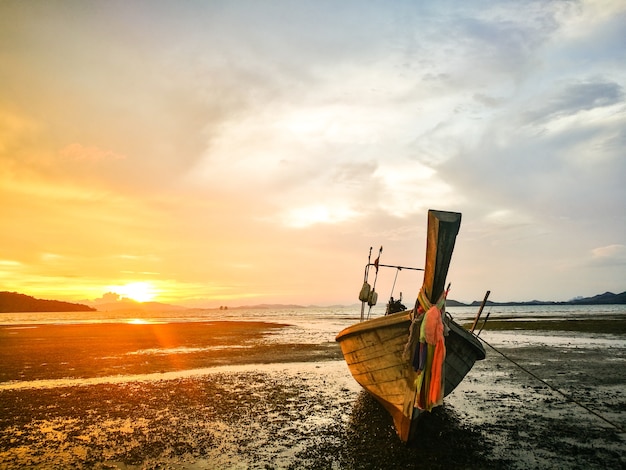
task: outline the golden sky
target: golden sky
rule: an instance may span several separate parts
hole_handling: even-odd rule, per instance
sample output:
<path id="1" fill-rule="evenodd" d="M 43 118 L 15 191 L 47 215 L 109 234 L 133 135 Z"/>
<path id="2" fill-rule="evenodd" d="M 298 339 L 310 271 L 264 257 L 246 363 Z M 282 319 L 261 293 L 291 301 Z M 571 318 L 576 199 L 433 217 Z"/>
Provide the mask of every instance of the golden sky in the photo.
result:
<path id="1" fill-rule="evenodd" d="M 98 299 L 108 292 L 190 306 L 209 306 L 272 303 L 327 304 L 356 302 L 369 247 L 385 246 L 381 262 L 419 267 L 424 263 L 426 211 L 431 208 L 463 212 L 463 221 L 450 271 L 451 297 L 470 302 L 491 288 L 493 300 L 566 300 L 574 296 L 626 291 L 626 129 L 626 5 L 618 1 L 510 3 L 474 2 L 296 2 L 73 2 L 0 2 L 0 289 L 60 300 Z M 397 287 L 413 300 L 422 280 L 403 271 Z M 388 297 L 393 273 L 380 283 L 381 296 Z"/>

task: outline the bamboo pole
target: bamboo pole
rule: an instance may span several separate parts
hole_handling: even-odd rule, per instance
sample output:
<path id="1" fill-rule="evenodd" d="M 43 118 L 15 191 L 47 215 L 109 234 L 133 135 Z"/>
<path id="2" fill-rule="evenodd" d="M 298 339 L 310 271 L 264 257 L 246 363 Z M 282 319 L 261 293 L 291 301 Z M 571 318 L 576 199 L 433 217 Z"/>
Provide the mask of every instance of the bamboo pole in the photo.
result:
<path id="1" fill-rule="evenodd" d="M 483 310 L 486 304 L 488 298 L 490 294 L 490 290 L 487 290 L 484 298 L 481 304 L 476 316 L 473 324 L 471 328 L 471 332 L 473 333 L 477 325 Z"/>

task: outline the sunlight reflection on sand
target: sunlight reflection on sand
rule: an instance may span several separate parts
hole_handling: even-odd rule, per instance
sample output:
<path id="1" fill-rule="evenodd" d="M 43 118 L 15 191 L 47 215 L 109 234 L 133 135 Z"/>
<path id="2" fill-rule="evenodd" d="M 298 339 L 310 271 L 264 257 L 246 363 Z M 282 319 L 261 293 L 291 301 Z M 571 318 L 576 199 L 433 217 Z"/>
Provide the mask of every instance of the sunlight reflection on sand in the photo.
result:
<path id="1" fill-rule="evenodd" d="M 79 386 L 86 386 L 102 384 L 119 384 L 133 382 L 143 382 L 162 381 L 196 377 L 220 373 L 262 372 L 273 373 L 283 371 L 311 371 L 327 373 L 332 375 L 336 378 L 342 374 L 345 379 L 345 387 L 352 389 L 359 390 L 359 386 L 352 380 L 344 361 L 327 361 L 319 363 L 306 362 L 262 364 L 227 365 L 187 370 L 142 374 L 121 375 L 87 378 L 72 378 L 24 381 L 16 381 L 0 383 L 0 390 L 43 389 L 49 389 L 58 387 Z"/>
<path id="2" fill-rule="evenodd" d="M 131 318 L 133 319 L 129 319 L 126 323 L 136 325 L 159 324 L 163 324 L 167 322 L 138 318 Z"/>

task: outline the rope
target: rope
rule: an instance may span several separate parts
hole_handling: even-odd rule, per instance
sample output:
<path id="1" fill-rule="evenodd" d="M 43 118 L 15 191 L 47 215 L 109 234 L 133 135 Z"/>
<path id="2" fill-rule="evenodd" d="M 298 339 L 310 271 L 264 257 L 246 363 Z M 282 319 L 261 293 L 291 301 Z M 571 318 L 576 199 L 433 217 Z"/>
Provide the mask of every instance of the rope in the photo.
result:
<path id="1" fill-rule="evenodd" d="M 391 291 L 390 296 L 391 297 L 393 297 L 393 294 L 395 287 L 398 275 L 401 269 L 402 268 L 398 267 L 395 275 L 394 280 Z"/>
<path id="2" fill-rule="evenodd" d="M 626 432 L 621 426 L 611 421 L 597 412 L 575 399 L 570 395 L 557 389 L 544 380 L 509 357 L 497 349 L 482 338 L 477 338 L 493 350 L 512 363 L 524 372 L 531 376 L 545 385 L 554 392 L 558 393 L 567 400 L 579 406 L 618 430 L 620 432 Z"/>
<path id="3" fill-rule="evenodd" d="M 415 350 L 416 343 L 419 341 L 419 331 L 424 315 L 433 305 L 427 297 L 422 289 L 420 289 L 413 309 L 411 313 L 412 322 L 409 328 L 409 337 L 402 354 L 403 360 L 408 361 L 412 360 L 412 355 Z M 450 286 L 448 284 L 448 288 L 443 292 L 435 305 L 437 306 L 439 310 L 445 313 L 445 302 Z M 447 335 L 448 328 L 444 321 L 444 335 Z"/>
<path id="4" fill-rule="evenodd" d="M 412 356 L 415 349 L 416 345 L 419 340 L 421 323 L 425 313 L 418 313 L 416 308 L 411 312 L 412 320 L 411 324 L 409 328 L 409 337 L 407 342 L 404 348 L 402 358 L 406 361 L 412 361 L 413 357 Z"/>

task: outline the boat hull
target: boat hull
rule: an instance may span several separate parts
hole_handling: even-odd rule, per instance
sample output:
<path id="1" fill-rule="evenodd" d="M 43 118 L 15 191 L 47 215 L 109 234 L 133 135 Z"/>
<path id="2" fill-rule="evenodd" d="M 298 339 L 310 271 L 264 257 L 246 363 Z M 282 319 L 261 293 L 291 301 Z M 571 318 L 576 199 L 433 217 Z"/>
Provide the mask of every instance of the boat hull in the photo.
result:
<path id="1" fill-rule="evenodd" d="M 413 433 L 414 422 L 421 411 L 413 407 L 416 394 L 415 383 L 416 373 L 408 360 L 404 358 L 404 350 L 409 338 L 409 329 L 411 322 L 411 311 L 405 311 L 358 323 L 347 328 L 338 334 L 336 339 L 339 343 L 350 371 L 356 381 L 379 401 L 391 415 L 400 438 L 404 441 L 408 441 Z M 448 318 L 449 331 L 445 339 L 446 348 L 444 397 L 452 392 L 471 369 L 476 361 L 484 359 L 485 351 L 479 339 Z"/>

